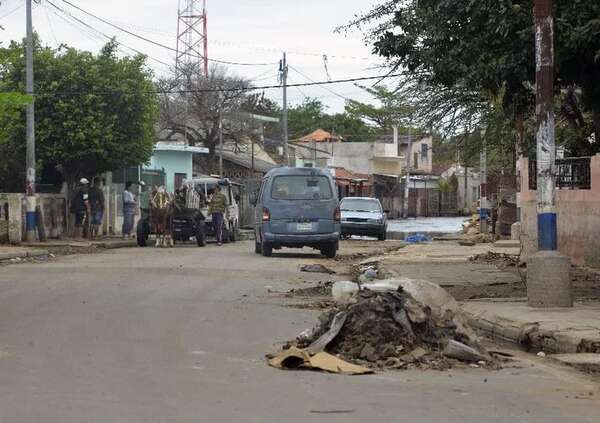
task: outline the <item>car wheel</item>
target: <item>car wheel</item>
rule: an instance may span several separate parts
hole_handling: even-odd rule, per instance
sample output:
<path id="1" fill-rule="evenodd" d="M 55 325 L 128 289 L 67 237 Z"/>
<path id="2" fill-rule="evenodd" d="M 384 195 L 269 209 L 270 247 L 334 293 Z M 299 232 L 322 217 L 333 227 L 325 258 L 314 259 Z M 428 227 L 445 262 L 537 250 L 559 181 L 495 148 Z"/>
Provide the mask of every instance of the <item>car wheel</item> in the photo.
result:
<path id="1" fill-rule="evenodd" d="M 385 229 L 383 232 L 378 235 L 378 240 L 381 241 L 385 241 L 387 236 Z"/>
<path id="2" fill-rule="evenodd" d="M 273 250 L 273 246 L 272 244 L 265 241 L 263 241 L 261 245 L 261 251 L 263 256 L 267 257 L 271 257 L 272 255 Z"/>
<path id="3" fill-rule="evenodd" d="M 333 242 L 335 243 L 329 243 L 321 246 L 320 249 L 321 254 L 330 259 L 335 258 L 337 253 L 337 243 Z"/>
<path id="4" fill-rule="evenodd" d="M 262 248 L 260 243 L 256 240 L 255 241 L 255 253 L 258 254 L 262 254 Z"/>

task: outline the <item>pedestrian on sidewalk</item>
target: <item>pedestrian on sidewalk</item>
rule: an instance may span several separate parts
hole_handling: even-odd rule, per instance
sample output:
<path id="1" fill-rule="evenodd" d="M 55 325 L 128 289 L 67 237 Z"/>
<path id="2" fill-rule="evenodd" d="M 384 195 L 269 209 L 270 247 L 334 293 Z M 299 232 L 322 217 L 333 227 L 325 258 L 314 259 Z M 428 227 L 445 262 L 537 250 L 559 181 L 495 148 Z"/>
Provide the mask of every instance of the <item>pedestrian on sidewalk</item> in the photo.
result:
<path id="1" fill-rule="evenodd" d="M 93 184 L 89 191 L 89 200 L 91 211 L 91 222 L 90 238 L 93 239 L 99 235 L 100 227 L 102 225 L 105 206 L 105 202 L 104 193 L 102 187 L 102 181 L 100 177 L 95 177 L 93 180 Z"/>
<path id="2" fill-rule="evenodd" d="M 123 210 L 123 221 L 122 230 L 123 238 L 127 239 L 131 238 L 131 233 L 134 227 L 137 204 L 135 198 L 134 194 L 132 192 L 132 182 L 128 181 L 125 186 L 122 196 Z"/>
<path id="3" fill-rule="evenodd" d="M 227 198 L 221 191 L 221 187 L 218 185 L 216 185 L 210 203 L 209 208 L 209 212 L 212 217 L 212 221 L 216 239 L 219 247 L 223 242 L 224 216 L 227 210 Z"/>
<path id="4" fill-rule="evenodd" d="M 74 238 L 82 241 L 84 234 L 84 230 L 89 224 L 90 209 L 89 196 L 89 181 L 85 178 L 81 178 L 71 202 L 71 211 L 75 216 L 75 221 Z"/>

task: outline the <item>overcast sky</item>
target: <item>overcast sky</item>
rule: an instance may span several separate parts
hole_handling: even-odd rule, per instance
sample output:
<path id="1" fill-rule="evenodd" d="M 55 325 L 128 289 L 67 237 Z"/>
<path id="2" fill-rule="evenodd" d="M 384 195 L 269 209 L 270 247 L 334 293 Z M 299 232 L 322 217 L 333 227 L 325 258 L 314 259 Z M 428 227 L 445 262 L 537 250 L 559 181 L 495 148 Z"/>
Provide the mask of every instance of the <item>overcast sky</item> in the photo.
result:
<path id="1" fill-rule="evenodd" d="M 331 79 L 338 79 L 377 75 L 383 71 L 374 68 L 380 61 L 370 54 L 370 47 L 365 46 L 360 33 L 340 34 L 334 32 L 336 27 L 346 23 L 356 14 L 367 10 L 379 1 L 373 0 L 207 0 L 209 48 L 209 58 L 246 63 L 270 63 L 266 66 L 229 66 L 230 71 L 256 81 L 254 85 L 269 85 L 277 83 L 278 62 L 283 50 L 287 50 L 290 67 L 289 83 L 308 82 L 306 78 L 296 72 L 294 68 L 314 80 L 327 80 L 322 54 L 328 55 L 328 68 Z M 68 0 L 72 3 L 100 17 L 160 43 L 175 47 L 177 27 L 177 0 Z M 79 48 L 97 52 L 106 39 L 63 16 L 44 0 L 34 6 L 34 26 L 44 42 L 53 46 L 63 43 Z M 174 64 L 174 53 L 123 33 L 81 13 L 61 0 L 50 1 L 108 36 L 117 36 L 117 40 L 158 60 L 148 61 L 158 75 L 165 72 L 167 67 L 157 61 Z M 337 95 L 369 102 L 369 97 L 352 83 L 328 85 L 335 94 L 321 87 L 289 88 L 289 101 L 293 104 L 301 102 L 305 96 L 318 97 L 329 106 L 329 111 L 341 111 L 345 100 Z M 25 0 L 0 0 L 0 24 L 5 30 L 0 32 L 0 40 L 21 39 L 25 33 Z M 281 91 L 269 90 L 266 94 L 280 102 Z"/>

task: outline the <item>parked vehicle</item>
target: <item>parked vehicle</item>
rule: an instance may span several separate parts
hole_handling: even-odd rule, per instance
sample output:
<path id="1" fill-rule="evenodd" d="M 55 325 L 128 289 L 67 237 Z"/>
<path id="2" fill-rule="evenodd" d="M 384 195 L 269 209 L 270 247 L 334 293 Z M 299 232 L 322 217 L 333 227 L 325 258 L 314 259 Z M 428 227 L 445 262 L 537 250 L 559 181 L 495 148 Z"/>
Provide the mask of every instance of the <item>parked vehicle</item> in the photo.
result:
<path id="1" fill-rule="evenodd" d="M 204 226 L 204 233 L 208 236 L 214 236 L 214 230 L 212 221 L 212 217 L 209 213 L 209 206 L 208 202 L 213 194 L 216 186 L 220 186 L 223 194 L 228 198 L 228 208 L 224 220 L 224 229 L 223 240 L 225 243 L 234 242 L 239 239 L 240 222 L 239 213 L 239 185 L 227 179 L 222 179 L 208 176 L 183 181 L 188 193 L 187 198 L 188 207 L 193 208 L 198 208 L 201 212 L 203 216 Z"/>
<path id="2" fill-rule="evenodd" d="M 376 237 L 380 240 L 386 240 L 387 224 L 387 220 L 386 215 L 379 200 L 375 198 L 359 197 L 346 197 L 340 202 L 341 220 L 341 228 L 343 236 L 358 235 Z"/>
<path id="3" fill-rule="evenodd" d="M 300 248 L 307 246 L 320 250 L 321 254 L 331 258 L 335 257 L 339 247 L 340 227 L 340 214 L 337 193 L 332 176 L 328 172 L 313 168 L 286 168 L 274 169 L 268 172 L 263 179 L 259 193 L 252 196 L 251 201 L 255 208 L 255 252 L 271 257 L 273 249 L 279 249 L 283 247 Z"/>

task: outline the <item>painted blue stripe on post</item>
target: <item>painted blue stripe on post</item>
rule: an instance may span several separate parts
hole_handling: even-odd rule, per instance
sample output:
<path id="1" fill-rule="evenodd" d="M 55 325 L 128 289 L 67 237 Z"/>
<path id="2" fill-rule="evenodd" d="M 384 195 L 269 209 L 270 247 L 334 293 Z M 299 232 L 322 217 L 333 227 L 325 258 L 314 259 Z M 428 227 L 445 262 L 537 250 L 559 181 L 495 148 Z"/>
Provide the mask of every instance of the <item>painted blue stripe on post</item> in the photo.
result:
<path id="1" fill-rule="evenodd" d="M 557 250 L 557 218 L 556 213 L 542 213 L 538 215 L 538 250 L 553 251 Z"/>
<path id="2" fill-rule="evenodd" d="M 26 212 L 26 231 L 35 231 L 36 229 L 36 213 L 35 211 L 31 212 L 27 211 L 29 212 Z"/>

